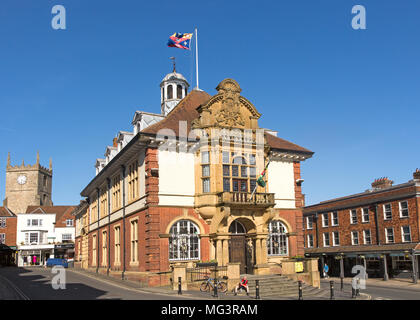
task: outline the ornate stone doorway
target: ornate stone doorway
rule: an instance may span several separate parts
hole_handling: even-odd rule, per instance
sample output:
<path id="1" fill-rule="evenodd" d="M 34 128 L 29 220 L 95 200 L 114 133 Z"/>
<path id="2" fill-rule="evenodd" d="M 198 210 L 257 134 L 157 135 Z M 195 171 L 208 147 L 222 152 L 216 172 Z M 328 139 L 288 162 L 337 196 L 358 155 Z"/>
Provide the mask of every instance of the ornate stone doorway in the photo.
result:
<path id="1" fill-rule="evenodd" d="M 231 223 L 229 228 L 229 232 L 231 235 L 229 242 L 229 262 L 235 262 L 240 263 L 240 273 L 243 274 L 248 273 L 248 274 L 252 273 L 253 257 L 252 243 L 252 241 L 248 241 L 246 234 L 246 230 L 243 224 L 236 220 Z"/>

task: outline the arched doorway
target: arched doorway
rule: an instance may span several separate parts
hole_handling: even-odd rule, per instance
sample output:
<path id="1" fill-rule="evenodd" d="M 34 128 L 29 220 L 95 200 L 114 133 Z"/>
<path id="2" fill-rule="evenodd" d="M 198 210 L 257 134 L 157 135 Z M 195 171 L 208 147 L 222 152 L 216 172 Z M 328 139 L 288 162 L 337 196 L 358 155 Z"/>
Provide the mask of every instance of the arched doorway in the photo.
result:
<path id="1" fill-rule="evenodd" d="M 244 225 L 239 220 L 234 220 L 229 227 L 229 232 L 231 235 L 229 242 L 229 262 L 233 262 L 240 263 L 240 273 L 243 274 L 248 273 L 252 273 L 253 257 L 253 253 L 252 246 L 249 245 L 246 236 L 247 230 Z"/>

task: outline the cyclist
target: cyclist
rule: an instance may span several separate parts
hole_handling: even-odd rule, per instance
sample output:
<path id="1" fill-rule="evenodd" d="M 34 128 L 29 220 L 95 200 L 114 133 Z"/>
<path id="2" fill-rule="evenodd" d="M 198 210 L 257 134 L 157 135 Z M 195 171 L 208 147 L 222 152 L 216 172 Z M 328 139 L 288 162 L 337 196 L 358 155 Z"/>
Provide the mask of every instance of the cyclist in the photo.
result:
<path id="1" fill-rule="evenodd" d="M 245 276 L 244 276 L 239 283 L 236 287 L 235 286 L 234 293 L 235 297 L 240 289 L 245 289 L 245 290 L 248 296 L 249 294 L 249 290 L 247 277 Z"/>

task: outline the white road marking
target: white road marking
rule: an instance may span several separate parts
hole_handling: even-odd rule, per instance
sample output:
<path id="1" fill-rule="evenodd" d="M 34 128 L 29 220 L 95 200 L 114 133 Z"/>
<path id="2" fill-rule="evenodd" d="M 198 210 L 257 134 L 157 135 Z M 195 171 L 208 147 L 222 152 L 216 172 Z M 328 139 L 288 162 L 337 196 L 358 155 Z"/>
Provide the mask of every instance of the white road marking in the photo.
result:
<path id="1" fill-rule="evenodd" d="M 30 300 L 30 298 L 24 293 L 14 284 L 8 279 L 2 276 L 0 276 L 0 278 L 8 284 L 23 300 Z"/>

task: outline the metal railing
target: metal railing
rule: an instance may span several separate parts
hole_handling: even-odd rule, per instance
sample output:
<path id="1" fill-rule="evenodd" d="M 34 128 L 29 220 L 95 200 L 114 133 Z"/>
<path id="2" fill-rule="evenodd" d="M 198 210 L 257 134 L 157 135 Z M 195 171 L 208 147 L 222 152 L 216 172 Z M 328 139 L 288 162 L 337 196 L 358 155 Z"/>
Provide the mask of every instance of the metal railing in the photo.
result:
<path id="1" fill-rule="evenodd" d="M 187 268 L 186 272 L 186 276 L 187 282 L 190 282 L 203 281 L 209 278 L 209 277 L 214 278 L 219 278 L 217 279 L 226 278 L 227 276 L 227 266 L 207 265 L 208 266 L 205 265 L 201 266 L 197 266 L 193 268 Z"/>

